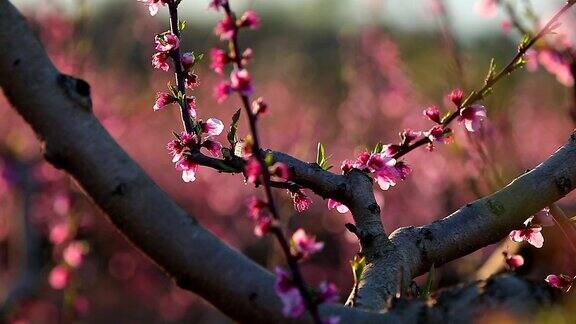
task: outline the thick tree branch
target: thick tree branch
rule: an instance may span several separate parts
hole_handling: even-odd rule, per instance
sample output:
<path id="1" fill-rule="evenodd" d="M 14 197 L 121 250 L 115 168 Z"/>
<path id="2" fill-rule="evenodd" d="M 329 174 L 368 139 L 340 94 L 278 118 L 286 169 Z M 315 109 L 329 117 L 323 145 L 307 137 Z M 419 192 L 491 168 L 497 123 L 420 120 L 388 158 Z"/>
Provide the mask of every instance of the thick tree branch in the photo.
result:
<path id="1" fill-rule="evenodd" d="M 382 250 L 381 259 L 375 262 L 382 267 L 368 268 L 363 276 L 370 290 L 378 287 L 382 297 L 376 302 L 371 301 L 370 308 L 379 309 L 390 295 L 383 287 L 390 287 L 397 283 L 399 278 L 413 278 L 427 272 L 433 264 L 437 267 L 471 253 L 485 246 L 496 243 L 506 236 L 510 231 L 519 228 L 528 217 L 563 197 L 576 187 L 576 133 L 573 133 L 567 143 L 558 150 L 548 159 L 534 169 L 517 178 L 504 188 L 491 195 L 468 204 L 446 218 L 424 226 L 399 228 L 389 236 L 394 248 Z M 386 276 L 376 274 L 382 272 L 381 268 L 393 265 Z M 391 271 L 397 271 L 397 277 L 390 275 Z M 363 293 L 363 287 L 360 287 L 359 294 Z"/>
<path id="2" fill-rule="evenodd" d="M 7 0 L 0 0 L 0 84 L 9 100 L 43 141 L 47 160 L 71 174 L 122 233 L 177 281 L 180 286 L 198 294 L 235 319 L 248 322 L 280 322 L 288 320 L 281 315 L 281 304 L 273 289 L 273 275 L 223 243 L 173 202 L 114 141 L 92 114 L 87 82 L 63 75 L 55 69 L 39 42 L 29 29 L 24 19 Z M 427 270 L 430 263 L 440 264 L 494 242 L 523 221 L 527 216 L 572 190 L 576 180 L 574 139 L 548 161 L 498 193 L 479 201 L 443 220 L 424 227 L 401 229 L 391 236 L 392 244 L 386 237 L 372 191 L 372 180 L 360 171 L 353 171 L 344 176 L 336 175 L 282 153 L 274 153 L 274 159 L 289 165 L 295 182 L 325 197 L 332 197 L 348 205 L 353 212 L 360 239 L 369 264 L 361 285 L 360 304 L 370 303 L 371 308 L 393 292 L 397 273 L 404 272 L 414 276 Z M 397 322 L 403 319 L 414 321 L 414 313 L 398 308 L 385 314 L 370 313 L 338 306 L 323 306 L 320 313 L 339 315 L 343 323 Z M 425 316 L 431 306 L 416 302 L 409 305 Z M 477 306 L 472 298 L 468 303 L 469 307 Z M 380 272 L 387 264 L 391 271 Z M 308 316 L 297 321 L 311 321 Z"/>

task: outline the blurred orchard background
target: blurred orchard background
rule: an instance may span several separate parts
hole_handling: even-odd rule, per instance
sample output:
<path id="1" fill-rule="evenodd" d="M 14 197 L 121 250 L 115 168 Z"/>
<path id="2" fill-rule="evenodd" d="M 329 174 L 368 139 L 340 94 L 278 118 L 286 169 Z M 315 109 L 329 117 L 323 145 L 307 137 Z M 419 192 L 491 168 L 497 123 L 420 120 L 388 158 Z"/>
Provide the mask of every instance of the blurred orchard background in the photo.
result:
<path id="1" fill-rule="evenodd" d="M 469 91 L 481 85 L 492 56 L 501 67 L 513 56 L 521 34 L 507 27 L 505 13 L 500 9 L 495 17 L 485 19 L 474 10 L 474 0 L 445 1 L 447 21 L 430 0 L 295 0 L 291 1 L 235 0 L 231 4 L 237 9 L 254 8 L 263 17 L 260 30 L 242 35 L 241 44 L 254 49 L 252 69 L 257 96 L 263 96 L 271 107 L 261 122 L 263 145 L 314 162 L 317 142 L 323 143 L 337 172 L 340 162 L 379 142 L 394 142 L 403 128 L 422 129 L 429 126 L 421 111 L 434 103 L 445 112 L 450 108 L 445 95 L 456 86 Z M 13 323 L 49 323 L 66 321 L 131 323 L 230 322 L 224 315 L 199 298 L 176 287 L 166 276 L 124 239 L 82 193 L 74 181 L 42 160 L 41 147 L 30 129 L 0 95 L 0 292 L 2 317 Z M 255 190 L 238 175 L 224 175 L 202 167 L 195 183 L 184 184 L 174 167 L 164 146 L 181 127 L 176 107 L 159 113 L 152 110 L 155 94 L 172 78 L 171 74 L 154 72 L 149 60 L 153 52 L 153 35 L 168 29 L 166 10 L 151 18 L 146 6 L 134 1 L 76 0 L 19 0 L 13 2 L 26 14 L 58 68 L 90 82 L 95 113 L 113 136 L 167 192 L 219 237 L 270 269 L 284 261 L 271 238 L 259 239 L 252 234 L 253 225 L 246 215 L 244 200 Z M 402 226 L 419 225 L 444 217 L 470 201 L 493 192 L 543 160 L 565 142 L 573 128 L 576 108 L 572 78 L 560 79 L 541 68 L 535 72 L 521 71 L 500 82 L 485 103 L 490 119 L 478 136 L 470 137 L 456 124 L 456 143 L 438 146 L 434 153 L 422 148 L 405 158 L 415 171 L 408 179 L 387 192 L 376 190 L 387 232 Z M 326 202 L 316 197 L 310 210 L 296 214 L 288 194 L 277 190 L 281 213 L 290 228 L 302 227 L 326 243 L 325 249 L 301 266 L 310 284 L 326 279 L 337 283 L 344 301 L 353 283 L 349 262 L 359 248 L 355 237 L 343 228 L 352 216 L 327 210 Z M 189 22 L 182 46 L 198 53 L 206 53 L 219 43 L 212 30 L 219 15 L 207 9 L 208 1 L 184 0 L 180 18 Z M 544 229 L 545 248 L 522 251 L 527 263 L 517 273 L 541 280 L 547 273 L 569 271 L 561 237 Z M 236 98 L 217 105 L 211 89 L 221 78 L 208 68 L 208 59 L 198 67 L 201 85 L 196 93 L 200 116 L 215 116 L 227 124 L 239 104 Z M 474 278 L 494 248 L 490 247 L 442 267 L 436 274 L 437 288 Z M 563 1 L 534 0 L 534 11 L 545 18 Z M 572 194 L 560 202 L 573 217 L 576 205 Z M 569 29 L 576 16 L 572 10 L 563 25 Z M 59 267 L 68 269 L 65 274 L 53 271 Z M 247 134 L 242 119 L 240 135 Z"/>

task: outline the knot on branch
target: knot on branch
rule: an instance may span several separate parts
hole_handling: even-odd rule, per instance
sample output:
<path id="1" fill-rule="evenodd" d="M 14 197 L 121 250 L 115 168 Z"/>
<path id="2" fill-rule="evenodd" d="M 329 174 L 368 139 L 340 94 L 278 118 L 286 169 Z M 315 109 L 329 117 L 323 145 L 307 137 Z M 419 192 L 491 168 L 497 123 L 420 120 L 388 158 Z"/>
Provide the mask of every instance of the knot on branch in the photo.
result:
<path id="1" fill-rule="evenodd" d="M 63 74 L 59 74 L 57 78 L 57 84 L 72 101 L 79 106 L 80 109 L 86 112 L 92 112 L 92 103 L 90 95 L 90 85 L 85 81 L 81 79 L 75 78 L 71 76 Z"/>

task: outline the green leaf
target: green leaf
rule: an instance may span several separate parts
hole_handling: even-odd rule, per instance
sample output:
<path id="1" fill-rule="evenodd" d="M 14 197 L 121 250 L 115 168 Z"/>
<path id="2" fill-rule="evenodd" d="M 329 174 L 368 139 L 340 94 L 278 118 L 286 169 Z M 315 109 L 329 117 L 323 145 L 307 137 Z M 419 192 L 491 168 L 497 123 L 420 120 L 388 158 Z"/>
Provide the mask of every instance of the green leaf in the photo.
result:
<path id="1" fill-rule="evenodd" d="M 204 58 L 204 54 L 202 53 L 195 56 L 195 62 L 199 62 Z"/>
<path id="2" fill-rule="evenodd" d="M 268 167 L 274 164 L 274 160 L 273 157 L 271 153 L 267 153 L 265 156 L 264 161 L 266 166 Z"/>
<path id="3" fill-rule="evenodd" d="M 241 109 L 238 109 L 234 114 L 232 117 L 232 120 L 227 136 L 228 141 L 231 145 L 231 147 L 234 147 L 237 141 L 236 135 L 238 126 L 238 124 L 241 112 Z"/>
<path id="4" fill-rule="evenodd" d="M 485 79 L 485 84 L 488 84 L 494 77 L 496 73 L 496 67 L 495 60 L 493 57 L 490 62 L 489 70 Z"/>
<path id="5" fill-rule="evenodd" d="M 366 265 L 366 260 L 364 256 L 355 255 L 354 259 L 350 261 L 350 263 L 352 270 L 353 275 L 355 284 L 359 283 L 362 272 L 363 272 Z"/>
<path id="6" fill-rule="evenodd" d="M 373 151 L 373 153 L 377 154 L 378 153 L 382 153 L 382 152 L 384 148 L 384 147 L 383 143 L 379 142 L 375 147 Z"/>
<path id="7" fill-rule="evenodd" d="M 179 21 L 178 24 L 178 29 L 179 31 L 183 31 L 186 27 L 187 24 L 186 21 Z"/>
<path id="8" fill-rule="evenodd" d="M 431 295 L 432 291 L 435 274 L 435 269 L 434 264 L 432 264 L 427 277 L 426 284 L 422 293 L 422 297 L 424 298 L 428 298 Z"/>
<path id="9" fill-rule="evenodd" d="M 317 148 L 317 153 L 316 162 L 319 166 L 323 167 L 322 166 L 325 162 L 325 150 L 323 144 L 319 142 Z"/>

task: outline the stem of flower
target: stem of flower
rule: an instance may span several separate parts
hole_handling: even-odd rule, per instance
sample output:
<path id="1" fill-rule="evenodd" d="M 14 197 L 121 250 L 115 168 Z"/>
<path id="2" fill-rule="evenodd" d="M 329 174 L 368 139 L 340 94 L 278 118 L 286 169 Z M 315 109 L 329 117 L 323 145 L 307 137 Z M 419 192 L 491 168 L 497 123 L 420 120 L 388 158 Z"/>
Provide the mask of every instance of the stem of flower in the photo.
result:
<path id="1" fill-rule="evenodd" d="M 292 253 L 288 242 L 281 228 L 277 226 L 273 226 L 271 231 L 278 241 L 285 256 L 292 275 L 292 279 L 298 288 L 315 323 L 320 324 L 321 322 L 318 310 L 318 305 L 313 299 L 306 287 L 305 282 L 298 265 L 298 260 Z M 270 174 L 262 155 L 257 126 L 257 117 L 252 111 L 250 105 L 250 100 L 248 96 L 241 94 L 240 97 L 249 122 L 250 131 L 253 139 L 252 151 L 257 159 L 262 168 L 262 178 L 268 207 L 274 219 L 279 220 L 280 218 L 275 204 L 273 198 L 270 182 Z M 243 69 L 241 53 L 238 42 L 238 36 L 239 28 L 235 23 L 235 30 L 231 42 L 231 48 L 233 52 L 235 69 Z M 237 19 L 232 11 L 228 2 L 225 2 L 223 7 L 227 16 L 234 21 Z"/>
<path id="2" fill-rule="evenodd" d="M 520 46 L 517 53 L 505 67 L 493 77 L 486 80 L 484 86 L 480 89 L 475 91 L 463 101 L 459 107 L 454 111 L 442 122 L 442 126 L 444 129 L 459 115 L 460 111 L 469 105 L 474 103 L 484 98 L 488 90 L 501 79 L 505 76 L 513 72 L 516 68 L 518 63 L 529 48 L 531 48 L 536 42 L 547 34 L 560 17 L 576 3 L 576 0 L 568 0 L 564 5 L 535 36 L 531 37 L 528 41 Z M 429 138 L 423 137 L 407 146 L 402 147 L 393 157 L 394 159 L 398 159 L 418 147 L 431 142 Z"/>
<path id="3" fill-rule="evenodd" d="M 187 103 L 185 85 L 185 76 L 181 61 L 180 47 L 179 47 L 169 52 L 174 64 L 176 85 L 179 93 L 178 101 L 181 109 L 181 116 L 185 131 L 188 133 L 194 133 L 193 126 Z M 178 26 L 178 2 L 170 1 L 167 3 L 169 10 L 171 32 L 180 39 L 180 32 Z"/>

